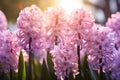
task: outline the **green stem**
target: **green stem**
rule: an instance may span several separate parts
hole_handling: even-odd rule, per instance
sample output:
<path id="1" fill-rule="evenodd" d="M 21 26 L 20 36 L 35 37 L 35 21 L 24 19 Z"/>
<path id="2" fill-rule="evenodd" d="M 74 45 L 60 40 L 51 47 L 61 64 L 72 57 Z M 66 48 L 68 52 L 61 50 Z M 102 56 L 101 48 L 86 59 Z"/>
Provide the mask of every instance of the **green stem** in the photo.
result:
<path id="1" fill-rule="evenodd" d="M 79 66 L 78 64 L 79 70 L 79 72 L 81 67 L 80 66 L 80 46 L 77 46 L 77 52 L 78 58 L 78 62 Z"/>
<path id="2" fill-rule="evenodd" d="M 81 65 L 80 60 L 80 46 L 78 44 L 77 49 L 78 61 L 78 67 L 79 71 L 78 69 L 79 73 L 79 77 L 80 79 L 79 80 L 81 79 L 81 67 L 80 63 Z"/>
<path id="3" fill-rule="evenodd" d="M 100 67 L 100 80 L 103 80 L 103 68 L 101 64 Z M 102 62 L 102 58 L 100 58 L 99 61 L 100 65 Z"/>
<path id="4" fill-rule="evenodd" d="M 66 76 L 65 79 L 65 80 L 69 80 Z"/>
<path id="5" fill-rule="evenodd" d="M 55 45 L 57 45 L 57 36 L 55 36 Z"/>
<path id="6" fill-rule="evenodd" d="M 13 80 L 13 72 L 11 68 L 10 71 L 10 80 Z"/>
<path id="7" fill-rule="evenodd" d="M 29 38 L 29 80 L 32 80 L 32 59 L 31 46 L 32 38 Z"/>
<path id="8" fill-rule="evenodd" d="M 33 69 L 34 73 L 34 76 L 35 80 L 37 79 L 36 70 L 35 61 L 33 57 L 33 67 L 34 71 Z"/>
<path id="9" fill-rule="evenodd" d="M 82 80 L 82 77 L 81 68 L 80 55 L 80 45 L 77 45 L 77 49 L 78 61 L 78 69 L 79 73 L 76 79 L 78 80 Z M 80 34 L 79 32 L 78 34 L 78 38 L 81 39 Z"/>
<path id="10" fill-rule="evenodd" d="M 100 66 L 100 80 L 103 80 L 103 72 L 102 69 L 103 71 L 102 62 L 102 56 L 99 60 Z M 102 50 L 102 46 L 100 44 L 99 49 Z M 102 53 L 101 50 L 99 53 L 103 54 Z"/>

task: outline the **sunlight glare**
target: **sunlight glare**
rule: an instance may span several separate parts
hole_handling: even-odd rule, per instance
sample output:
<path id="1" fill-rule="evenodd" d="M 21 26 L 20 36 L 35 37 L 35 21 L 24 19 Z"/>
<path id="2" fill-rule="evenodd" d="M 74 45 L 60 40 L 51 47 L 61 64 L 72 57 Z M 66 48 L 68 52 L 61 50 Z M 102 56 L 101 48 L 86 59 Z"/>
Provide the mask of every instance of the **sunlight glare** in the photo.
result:
<path id="1" fill-rule="evenodd" d="M 73 11 L 73 10 L 77 8 L 81 8 L 83 5 L 82 0 L 60 0 L 60 2 L 58 4 L 59 6 L 65 9 L 68 13 Z"/>

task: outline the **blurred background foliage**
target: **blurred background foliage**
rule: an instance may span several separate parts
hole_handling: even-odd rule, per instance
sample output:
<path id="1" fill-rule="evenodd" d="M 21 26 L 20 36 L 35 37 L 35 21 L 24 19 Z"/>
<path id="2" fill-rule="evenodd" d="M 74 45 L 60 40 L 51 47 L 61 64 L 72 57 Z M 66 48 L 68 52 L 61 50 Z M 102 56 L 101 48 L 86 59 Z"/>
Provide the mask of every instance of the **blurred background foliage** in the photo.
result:
<path id="1" fill-rule="evenodd" d="M 16 22 L 16 20 L 19 14 L 20 10 L 27 6 L 30 6 L 31 4 L 35 4 L 41 8 L 43 10 L 44 10 L 49 6 L 55 5 L 53 4 L 58 0 L 0 0 L 0 10 L 2 10 L 5 14 L 7 17 L 8 21 L 12 22 Z"/>
<path id="2" fill-rule="evenodd" d="M 120 11 L 120 0 L 83 0 L 84 4 L 85 4 L 91 7 L 94 13 L 95 18 L 97 23 L 105 24 L 105 23 L 107 20 L 111 15 L 112 14 L 118 11 Z"/>
<path id="3" fill-rule="evenodd" d="M 55 6 L 55 4 L 60 0 L 0 0 L 0 10 L 2 10 L 5 14 L 6 15 L 9 22 L 15 23 L 21 9 L 22 9 L 27 6 L 30 6 L 31 4 L 35 4 L 41 8 L 41 10 L 43 10 L 47 9 L 47 7 L 51 6 Z M 104 24 L 105 24 L 105 21 L 106 23 L 108 16 L 109 18 L 111 14 L 116 12 L 119 11 L 120 11 L 120 0 L 82 0 L 82 1 L 84 5 L 84 7 L 88 8 L 91 12 L 92 11 L 95 17 L 97 23 Z M 69 5 L 69 2 L 68 3 Z"/>

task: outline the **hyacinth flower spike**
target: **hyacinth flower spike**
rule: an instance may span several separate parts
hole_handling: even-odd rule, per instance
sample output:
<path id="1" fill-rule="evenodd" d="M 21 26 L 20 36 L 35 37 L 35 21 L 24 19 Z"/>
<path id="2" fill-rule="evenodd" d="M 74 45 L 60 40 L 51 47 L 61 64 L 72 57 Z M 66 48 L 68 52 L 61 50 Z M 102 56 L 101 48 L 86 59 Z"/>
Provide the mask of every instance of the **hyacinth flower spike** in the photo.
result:
<path id="1" fill-rule="evenodd" d="M 6 30 L 7 29 L 7 25 L 8 25 L 6 17 L 4 13 L 0 10 L 0 30 Z"/>

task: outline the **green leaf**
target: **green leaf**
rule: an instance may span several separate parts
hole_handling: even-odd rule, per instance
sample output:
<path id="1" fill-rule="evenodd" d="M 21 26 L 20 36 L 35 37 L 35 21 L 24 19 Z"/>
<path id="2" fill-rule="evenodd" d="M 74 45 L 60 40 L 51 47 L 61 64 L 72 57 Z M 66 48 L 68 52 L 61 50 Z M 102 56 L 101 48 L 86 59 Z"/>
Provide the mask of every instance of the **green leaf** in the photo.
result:
<path id="1" fill-rule="evenodd" d="M 2 72 L 0 74 L 0 80 L 10 80 L 9 74 Z"/>
<path id="2" fill-rule="evenodd" d="M 29 57 L 28 62 L 29 60 L 28 65 L 28 80 L 33 80 L 34 76 L 33 71 L 33 59 L 34 57 L 33 53 L 29 52 Z"/>
<path id="3" fill-rule="evenodd" d="M 108 72 L 104 73 L 103 71 L 101 75 L 100 73 L 98 77 L 99 79 L 100 80 L 111 80 L 110 75 L 111 74 L 106 73 Z"/>
<path id="4" fill-rule="evenodd" d="M 86 54 L 82 60 L 81 68 L 83 72 L 83 76 L 85 80 L 92 80 L 90 74 L 88 64 L 87 60 L 87 56 Z"/>
<path id="5" fill-rule="evenodd" d="M 48 71 L 48 68 L 47 68 L 45 60 L 43 60 L 42 68 L 41 73 L 41 80 L 52 80 Z"/>
<path id="6" fill-rule="evenodd" d="M 76 75 L 74 80 L 84 80 L 84 74 L 82 68 L 82 66 L 80 71 L 82 71 L 77 75 Z M 81 66 L 81 65 L 80 64 L 80 66 Z"/>
<path id="7" fill-rule="evenodd" d="M 87 59 L 87 55 L 86 54 L 82 61 L 82 67 L 84 78 L 86 80 L 97 80 L 97 76 L 93 70 L 91 68 L 88 63 Z"/>
<path id="8" fill-rule="evenodd" d="M 68 80 L 74 80 L 73 74 L 72 70 L 69 74 L 69 76 Z"/>
<path id="9" fill-rule="evenodd" d="M 95 71 L 92 70 L 90 66 L 89 65 L 90 73 L 92 80 L 98 80 L 97 77 L 97 76 L 95 72 Z"/>
<path id="10" fill-rule="evenodd" d="M 41 74 L 41 69 L 42 67 L 39 61 L 35 58 L 34 57 L 33 66 L 35 78 L 34 80 L 40 80 Z"/>
<path id="11" fill-rule="evenodd" d="M 10 73 L 10 80 L 18 80 L 18 73 L 11 69 L 9 75 Z"/>
<path id="12" fill-rule="evenodd" d="M 0 69 L 2 69 L 2 65 L 0 63 Z"/>
<path id="13" fill-rule="evenodd" d="M 19 60 L 18 69 L 18 80 L 26 80 L 26 73 L 25 64 L 23 56 L 23 54 L 24 53 L 20 52 Z"/>
<path id="14" fill-rule="evenodd" d="M 47 57 L 48 68 L 50 75 L 51 76 L 53 80 L 57 80 L 57 78 L 55 74 L 54 65 L 54 63 L 53 63 L 51 54 L 48 52 Z"/>
<path id="15" fill-rule="evenodd" d="M 106 78 L 106 80 L 111 80 L 109 72 L 107 72 L 104 74 Z"/>
<path id="16" fill-rule="evenodd" d="M 13 76 L 14 72 L 11 68 L 10 70 L 10 80 L 13 80 L 14 78 L 14 74 Z"/>

